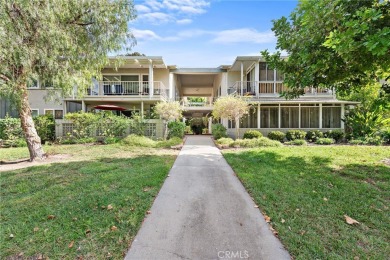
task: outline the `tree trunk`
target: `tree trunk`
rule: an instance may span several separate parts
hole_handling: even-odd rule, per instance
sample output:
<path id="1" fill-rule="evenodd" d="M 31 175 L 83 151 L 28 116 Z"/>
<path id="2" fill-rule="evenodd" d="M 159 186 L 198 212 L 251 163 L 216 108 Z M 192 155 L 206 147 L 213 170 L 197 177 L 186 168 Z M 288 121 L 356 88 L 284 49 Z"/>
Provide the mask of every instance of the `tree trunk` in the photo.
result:
<path id="1" fill-rule="evenodd" d="M 239 117 L 236 117 L 235 120 L 236 136 L 236 139 L 240 138 L 239 137 Z"/>
<path id="2" fill-rule="evenodd" d="M 37 159 L 43 160 L 45 155 L 41 144 L 41 140 L 36 131 L 33 119 L 32 120 L 31 110 L 28 99 L 27 86 L 25 85 L 20 86 L 21 92 L 19 107 L 19 113 L 21 122 L 21 126 L 23 130 L 29 151 L 30 155 L 30 161 L 33 161 Z"/>

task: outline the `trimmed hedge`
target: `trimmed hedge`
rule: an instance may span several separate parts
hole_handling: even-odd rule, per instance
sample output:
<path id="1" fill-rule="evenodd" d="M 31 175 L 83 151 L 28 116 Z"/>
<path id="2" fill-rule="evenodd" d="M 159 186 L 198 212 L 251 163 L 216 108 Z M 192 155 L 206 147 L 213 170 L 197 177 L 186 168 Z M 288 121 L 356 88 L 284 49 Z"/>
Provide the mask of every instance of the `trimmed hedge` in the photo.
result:
<path id="1" fill-rule="evenodd" d="M 288 141 L 297 140 L 295 139 L 300 139 L 304 140 L 306 136 L 306 132 L 302 130 L 288 130 L 286 133 L 286 138 Z"/>
<path id="2" fill-rule="evenodd" d="M 306 139 L 310 142 L 315 142 L 319 139 L 324 137 L 323 131 L 322 133 L 320 130 L 309 130 L 306 134 Z"/>
<path id="3" fill-rule="evenodd" d="M 335 140 L 331 138 L 320 138 L 314 143 L 321 145 L 330 145 L 335 143 Z"/>
<path id="4" fill-rule="evenodd" d="M 215 140 L 217 140 L 223 137 L 227 137 L 227 131 L 226 127 L 225 127 L 221 124 L 217 123 L 212 125 L 212 134 Z"/>
<path id="5" fill-rule="evenodd" d="M 243 136 L 243 139 L 251 139 L 263 137 L 262 133 L 256 130 L 249 130 L 245 132 Z"/>
<path id="6" fill-rule="evenodd" d="M 280 131 L 271 131 L 267 136 L 269 139 L 278 141 L 283 142 L 286 135 L 286 134 Z"/>

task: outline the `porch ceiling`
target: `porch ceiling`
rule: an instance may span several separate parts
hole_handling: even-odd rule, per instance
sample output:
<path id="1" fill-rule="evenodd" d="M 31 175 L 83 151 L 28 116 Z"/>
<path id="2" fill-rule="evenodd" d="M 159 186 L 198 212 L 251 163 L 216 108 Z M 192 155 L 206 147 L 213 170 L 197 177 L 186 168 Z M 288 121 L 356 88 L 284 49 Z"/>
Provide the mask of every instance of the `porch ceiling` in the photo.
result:
<path id="1" fill-rule="evenodd" d="M 178 74 L 178 80 L 180 81 L 183 95 L 186 96 L 211 96 L 213 90 L 215 78 L 216 74 Z"/>

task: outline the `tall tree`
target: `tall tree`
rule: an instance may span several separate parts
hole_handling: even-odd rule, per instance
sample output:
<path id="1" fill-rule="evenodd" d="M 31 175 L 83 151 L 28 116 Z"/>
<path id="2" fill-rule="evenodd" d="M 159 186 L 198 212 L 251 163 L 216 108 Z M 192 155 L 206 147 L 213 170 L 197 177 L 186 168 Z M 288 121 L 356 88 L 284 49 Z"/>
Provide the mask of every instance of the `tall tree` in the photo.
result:
<path id="1" fill-rule="evenodd" d="M 67 96 L 76 85 L 80 94 L 84 92 L 85 88 L 90 86 L 92 77 L 100 78 L 101 68 L 108 62 L 107 53 L 120 50 L 124 48 L 128 50 L 134 43 L 134 39 L 128 28 L 128 22 L 136 17 L 132 0 L 66 0 L 37 1 L 27 0 L 0 0 L 0 94 L 12 98 L 18 109 L 21 120 L 21 125 L 25 135 L 31 159 L 43 158 L 44 153 L 32 119 L 28 98 L 27 87 L 30 81 L 38 80 L 49 84 L 63 90 L 63 95 Z"/>
<path id="2" fill-rule="evenodd" d="M 230 96 L 221 97 L 217 99 L 214 103 L 213 111 L 212 114 L 215 119 L 222 118 L 226 118 L 230 120 L 235 120 L 236 138 L 239 138 L 239 124 L 240 120 L 243 116 L 249 112 L 249 103 L 244 98 L 239 96 L 229 95 Z"/>
<path id="3" fill-rule="evenodd" d="M 301 0 L 295 10 L 291 13 L 289 18 L 283 17 L 273 22 L 273 30 L 277 38 L 277 49 L 288 53 L 289 57 L 282 60 L 280 52 L 271 55 L 267 50 L 261 53 L 271 65 L 284 73 L 285 77 L 285 82 L 289 89 L 284 95 L 289 98 L 293 98 L 303 94 L 303 88 L 307 86 L 332 87 L 339 91 L 348 93 L 389 76 L 390 68 L 390 0 L 369 0 L 365 1 L 347 0 Z"/>

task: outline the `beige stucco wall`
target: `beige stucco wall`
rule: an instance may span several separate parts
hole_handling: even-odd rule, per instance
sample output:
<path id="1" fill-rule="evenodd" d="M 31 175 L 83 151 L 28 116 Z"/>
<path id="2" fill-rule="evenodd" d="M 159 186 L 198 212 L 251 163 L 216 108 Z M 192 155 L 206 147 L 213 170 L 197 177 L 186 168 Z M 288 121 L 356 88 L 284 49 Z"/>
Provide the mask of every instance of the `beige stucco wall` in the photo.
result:
<path id="1" fill-rule="evenodd" d="M 241 72 L 234 71 L 230 71 L 229 73 L 228 71 L 228 88 L 232 87 L 236 82 L 236 81 L 240 81 L 240 78 Z"/>
<path id="2" fill-rule="evenodd" d="M 45 110 L 51 109 L 56 110 L 63 110 L 63 104 L 61 92 L 60 90 L 55 90 L 33 89 L 29 89 L 28 92 L 29 96 L 29 101 L 31 109 L 38 109 L 39 111 L 39 115 L 43 115 Z"/>

